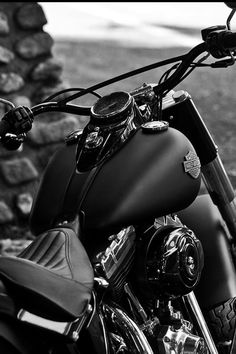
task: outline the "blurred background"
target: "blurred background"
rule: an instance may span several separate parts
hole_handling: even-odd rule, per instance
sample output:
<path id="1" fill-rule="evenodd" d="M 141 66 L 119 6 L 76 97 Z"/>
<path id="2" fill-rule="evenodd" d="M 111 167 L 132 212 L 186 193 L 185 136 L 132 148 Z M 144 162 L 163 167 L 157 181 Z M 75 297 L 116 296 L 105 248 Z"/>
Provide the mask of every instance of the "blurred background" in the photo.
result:
<path id="1" fill-rule="evenodd" d="M 78 40 L 111 40 L 122 45 L 128 46 L 149 47 L 192 46 L 199 40 L 197 33 L 203 28 L 208 27 L 212 24 L 219 24 L 224 23 L 229 10 L 223 2 L 133 2 L 47 2 L 43 2 L 42 5 L 48 19 L 48 23 L 44 28 L 56 38 L 68 38 Z M 190 32 L 193 28 L 197 32 Z"/>
<path id="2" fill-rule="evenodd" d="M 64 82 L 72 86 L 87 87 L 120 74 L 160 60 L 186 53 L 194 46 L 201 42 L 201 30 L 214 25 L 225 25 L 231 10 L 224 2 L 66 2 L 42 2 L 41 4 L 49 21 L 44 28 L 55 38 L 54 54 L 63 64 L 63 76 Z M 187 90 L 192 96 L 207 125 L 212 132 L 231 177 L 236 186 L 236 174 L 235 163 L 232 158 L 236 153 L 236 119 L 235 115 L 236 109 L 235 91 L 236 66 L 225 69 L 200 68 L 195 70 L 178 88 Z M 114 84 L 100 90 L 100 94 L 119 89 L 130 90 L 145 82 L 157 82 L 167 67 L 162 67 Z M 92 104 L 94 99 L 86 95 L 80 103 Z M 232 29 L 236 30 L 236 15 L 231 22 Z M 211 56 L 209 62 L 216 61 Z"/>

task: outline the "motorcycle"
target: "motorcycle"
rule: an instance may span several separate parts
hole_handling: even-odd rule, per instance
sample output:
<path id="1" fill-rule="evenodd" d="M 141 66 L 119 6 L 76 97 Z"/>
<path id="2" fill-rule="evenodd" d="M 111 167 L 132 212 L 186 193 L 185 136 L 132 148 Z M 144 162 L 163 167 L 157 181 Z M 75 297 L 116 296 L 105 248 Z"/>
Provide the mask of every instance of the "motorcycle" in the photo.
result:
<path id="1" fill-rule="evenodd" d="M 124 74 L 85 89 L 66 89 L 53 94 L 43 102 L 31 108 L 23 106 L 15 107 L 8 100 L 0 100 L 11 107 L 0 121 L 1 144 L 7 149 L 19 149 L 31 127 L 35 117 L 46 112 L 63 112 L 90 117 L 85 127 L 67 135 L 64 146 L 57 150 L 50 160 L 43 175 L 33 204 L 29 224 L 36 238 L 16 257 L 0 256 L 0 353 L 8 354 L 19 353 L 62 354 L 90 352 L 100 354 L 117 353 L 161 354 L 168 353 L 236 353 L 236 260 L 235 256 L 236 226 L 235 192 L 224 167 L 213 139 L 188 92 L 173 89 L 197 67 L 207 66 L 216 68 L 232 66 L 235 62 L 236 34 L 230 29 L 230 22 L 236 10 L 235 3 L 226 3 L 231 9 L 226 26 L 214 26 L 202 30 L 202 42 L 184 55 L 158 62 Z M 140 73 L 174 63 L 163 75 L 157 84 L 146 83 L 131 91 L 115 91 L 101 97 L 95 90 Z M 97 99 L 93 107 L 81 106 L 70 102 L 89 93 L 96 95 Z M 216 61 L 209 64 L 202 63 L 211 55 Z M 55 98 L 66 93 L 64 97 L 55 102 Z"/>

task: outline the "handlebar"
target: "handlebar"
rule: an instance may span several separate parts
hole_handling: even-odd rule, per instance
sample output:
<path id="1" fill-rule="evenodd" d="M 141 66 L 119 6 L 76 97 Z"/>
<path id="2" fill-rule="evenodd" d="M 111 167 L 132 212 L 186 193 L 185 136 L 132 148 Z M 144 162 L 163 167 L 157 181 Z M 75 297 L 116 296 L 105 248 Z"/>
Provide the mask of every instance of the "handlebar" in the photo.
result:
<path id="1" fill-rule="evenodd" d="M 218 31 L 216 30 L 214 31 L 210 31 L 208 35 L 206 36 L 205 41 L 201 43 L 192 49 L 190 51 L 186 56 L 186 57 L 182 62 L 178 68 L 171 77 L 160 85 L 158 85 L 154 88 L 154 92 L 158 95 L 168 89 L 169 90 L 174 88 L 178 84 L 180 79 L 184 74 L 190 66 L 194 59 L 195 59 L 201 54 L 207 50 L 213 57 L 218 58 L 223 58 L 227 56 L 230 56 L 230 52 L 234 51 L 236 48 L 236 33 L 228 30 L 222 30 Z"/>
<path id="2" fill-rule="evenodd" d="M 170 78 L 165 81 L 161 84 L 153 88 L 154 92 L 158 95 L 162 93 L 166 90 L 170 90 L 172 89 L 178 84 L 180 79 L 185 73 L 190 66 L 194 59 L 195 59 L 201 54 L 206 51 L 207 47 L 206 43 L 204 42 L 203 42 L 198 45 L 189 51 L 189 52 L 186 56 L 186 57 L 179 66 L 177 70 L 172 74 Z"/>
<path id="3" fill-rule="evenodd" d="M 192 49 L 186 54 L 180 57 L 173 58 L 171 59 L 176 59 L 175 62 L 181 59 L 182 60 L 175 72 L 167 79 L 163 83 L 153 86 L 153 90 L 156 95 L 161 95 L 165 92 L 169 91 L 175 87 L 190 67 L 194 60 L 201 54 L 207 50 L 214 58 L 222 58 L 228 56 L 232 56 L 232 51 L 236 50 L 236 33 L 226 29 L 222 30 L 211 30 L 210 27 L 208 33 L 204 32 L 205 36 L 204 41 Z M 50 102 L 42 103 L 30 108 L 22 106 L 11 109 L 10 111 L 6 113 L 0 122 L 0 137 L 4 137 L 7 133 L 20 134 L 28 132 L 31 129 L 34 117 L 42 113 L 57 111 L 79 115 L 90 116 L 90 107 L 80 106 L 68 103 L 68 101 L 81 96 L 91 91 L 91 89 L 95 87 L 93 86 L 78 93 L 58 102 Z M 115 80 L 119 81 L 125 78 L 135 75 L 136 73 L 143 72 L 174 61 L 174 60 L 169 59 L 165 61 L 130 72 L 96 85 L 100 88 L 108 85 Z"/>
<path id="4" fill-rule="evenodd" d="M 45 103 L 39 104 L 31 108 L 32 111 L 34 115 L 35 116 L 39 115 L 43 113 L 52 112 L 61 112 L 74 114 L 88 116 L 90 115 L 90 107 L 88 106 L 80 106 L 72 104 L 68 104 L 62 105 L 60 103 L 54 102 L 49 102 Z"/>
<path id="5" fill-rule="evenodd" d="M 0 122 L 0 137 L 4 137 L 7 133 L 20 134 L 25 133 L 31 129 L 34 117 L 43 113 L 55 111 L 88 116 L 90 113 L 90 107 L 73 105 L 73 104 L 60 105 L 56 102 L 51 102 L 47 103 L 40 104 L 35 106 L 30 109 L 30 108 L 24 106 L 20 106 L 12 109 L 6 113 Z"/>

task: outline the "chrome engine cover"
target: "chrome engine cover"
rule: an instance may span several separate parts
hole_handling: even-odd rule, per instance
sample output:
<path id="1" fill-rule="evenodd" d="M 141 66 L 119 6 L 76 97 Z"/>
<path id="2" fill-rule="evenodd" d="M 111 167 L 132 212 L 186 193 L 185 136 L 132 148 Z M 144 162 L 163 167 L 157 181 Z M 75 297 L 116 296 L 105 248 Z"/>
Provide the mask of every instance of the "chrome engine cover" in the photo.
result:
<path id="1" fill-rule="evenodd" d="M 163 296 L 171 299 L 188 293 L 194 289 L 199 282 L 203 266 L 203 252 L 201 244 L 192 231 L 186 227 L 180 227 L 164 233 L 164 237 L 159 235 L 150 242 L 147 255 L 147 276 L 151 286 Z"/>
<path id="2" fill-rule="evenodd" d="M 208 352 L 205 342 L 202 338 L 192 334 L 183 326 L 180 328 L 176 328 L 173 326 L 163 326 L 163 327 L 158 337 L 158 349 L 160 354 L 182 354 L 186 353 L 191 354 L 207 354 Z"/>
<path id="3" fill-rule="evenodd" d="M 182 224 L 179 219 L 168 216 L 168 217 L 156 219 L 154 225 L 143 232 L 140 238 L 140 242 L 137 246 L 137 251 L 135 259 L 136 263 L 134 267 L 136 271 L 134 275 L 134 281 L 138 292 L 147 299 L 151 300 L 156 298 L 164 300 L 172 300 L 189 293 L 196 287 L 200 279 L 204 263 L 204 256 L 202 246 L 200 241 L 196 236 L 193 231 Z"/>

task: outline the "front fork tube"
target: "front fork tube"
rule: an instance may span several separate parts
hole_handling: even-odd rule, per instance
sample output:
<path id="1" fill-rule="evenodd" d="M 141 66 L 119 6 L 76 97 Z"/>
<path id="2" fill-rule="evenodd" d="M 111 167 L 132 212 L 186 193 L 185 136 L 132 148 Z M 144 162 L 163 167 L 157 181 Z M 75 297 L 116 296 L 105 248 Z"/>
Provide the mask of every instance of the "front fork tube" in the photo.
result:
<path id="1" fill-rule="evenodd" d="M 229 230 L 234 243 L 236 243 L 236 202 L 235 193 L 232 185 L 226 172 L 222 162 L 218 154 L 217 154 L 216 158 L 211 162 L 203 166 L 202 167 L 202 174 L 203 180 L 210 195 L 214 203 L 218 208 Z"/>
<path id="2" fill-rule="evenodd" d="M 208 129 L 189 94 L 185 91 L 181 90 L 172 94 L 172 98 L 165 107 L 165 102 L 163 102 L 163 119 L 168 121 L 171 127 L 175 128 L 180 131 L 189 138 L 195 149 L 201 162 L 203 179 L 210 195 L 214 203 L 218 208 L 223 218 L 224 219 L 234 241 L 236 244 L 236 207 L 235 194 L 232 186 L 218 153 L 218 149 Z"/>
<path id="3" fill-rule="evenodd" d="M 208 348 L 210 354 L 218 354 L 218 352 L 213 340 L 210 332 L 206 323 L 203 315 L 196 298 L 194 292 L 190 292 L 190 293 L 184 296 L 183 295 L 183 300 L 186 306 L 193 314 L 198 324 L 200 330 Z"/>

